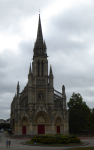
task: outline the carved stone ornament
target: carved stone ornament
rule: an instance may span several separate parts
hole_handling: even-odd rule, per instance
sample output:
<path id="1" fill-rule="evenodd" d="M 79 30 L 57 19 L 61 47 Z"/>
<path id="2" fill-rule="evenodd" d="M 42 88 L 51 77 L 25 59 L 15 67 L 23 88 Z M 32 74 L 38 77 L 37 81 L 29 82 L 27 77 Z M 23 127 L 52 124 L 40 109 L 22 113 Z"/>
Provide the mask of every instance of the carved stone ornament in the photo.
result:
<path id="1" fill-rule="evenodd" d="M 39 99 L 43 99 L 44 98 L 44 94 L 43 93 L 39 93 L 38 96 Z"/>

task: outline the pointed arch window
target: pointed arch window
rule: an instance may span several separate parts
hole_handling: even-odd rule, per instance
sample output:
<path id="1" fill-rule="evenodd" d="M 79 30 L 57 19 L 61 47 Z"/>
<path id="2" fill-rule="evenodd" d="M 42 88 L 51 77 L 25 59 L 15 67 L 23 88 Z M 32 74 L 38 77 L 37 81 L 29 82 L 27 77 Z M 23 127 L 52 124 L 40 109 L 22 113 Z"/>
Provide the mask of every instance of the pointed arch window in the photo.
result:
<path id="1" fill-rule="evenodd" d="M 42 60 L 42 69 L 41 67 L 42 71 L 41 69 L 42 73 L 42 77 L 43 75 L 43 67 L 44 65 Z"/>

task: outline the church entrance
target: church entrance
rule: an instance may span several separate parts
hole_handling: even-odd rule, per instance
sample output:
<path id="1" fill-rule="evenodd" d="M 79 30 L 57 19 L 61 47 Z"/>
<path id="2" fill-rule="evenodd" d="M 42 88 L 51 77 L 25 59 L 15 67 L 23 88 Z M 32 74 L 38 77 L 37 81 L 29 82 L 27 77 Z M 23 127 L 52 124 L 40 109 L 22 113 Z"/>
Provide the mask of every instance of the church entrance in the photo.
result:
<path id="1" fill-rule="evenodd" d="M 57 133 L 60 133 L 60 126 L 57 126 Z"/>
<path id="2" fill-rule="evenodd" d="M 23 126 L 22 129 L 22 134 L 26 134 L 26 126 Z"/>
<path id="3" fill-rule="evenodd" d="M 38 125 L 38 134 L 45 134 L 45 125 Z"/>

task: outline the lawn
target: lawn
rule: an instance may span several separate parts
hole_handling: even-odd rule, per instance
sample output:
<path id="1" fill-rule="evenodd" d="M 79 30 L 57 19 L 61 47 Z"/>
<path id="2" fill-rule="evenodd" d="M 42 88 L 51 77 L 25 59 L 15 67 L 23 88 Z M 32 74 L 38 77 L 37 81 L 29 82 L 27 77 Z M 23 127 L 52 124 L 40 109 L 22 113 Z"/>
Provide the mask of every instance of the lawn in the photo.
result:
<path id="1" fill-rule="evenodd" d="M 71 148 L 68 150 L 94 150 L 94 147 L 84 147 L 82 148 Z"/>

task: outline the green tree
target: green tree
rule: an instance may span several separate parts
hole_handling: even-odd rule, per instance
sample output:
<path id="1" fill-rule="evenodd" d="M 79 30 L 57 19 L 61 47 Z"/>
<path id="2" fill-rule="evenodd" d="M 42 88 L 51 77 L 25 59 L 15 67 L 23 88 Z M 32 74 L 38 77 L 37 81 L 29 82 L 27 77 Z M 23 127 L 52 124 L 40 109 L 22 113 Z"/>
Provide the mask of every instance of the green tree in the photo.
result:
<path id="1" fill-rule="evenodd" d="M 6 129 L 10 129 L 10 123 L 0 123 L 0 129 L 3 129 L 1 128 Z"/>
<path id="2" fill-rule="evenodd" d="M 89 108 L 83 100 L 81 95 L 79 93 L 75 94 L 77 93 L 73 93 L 68 103 L 67 104 L 69 108 L 69 130 L 75 134 L 75 133 L 85 129 L 86 126 L 88 122 L 90 114 L 90 110 Z"/>
<path id="3" fill-rule="evenodd" d="M 94 108 L 92 109 L 90 109 L 90 114 L 88 122 L 86 128 L 86 130 L 94 130 Z"/>

